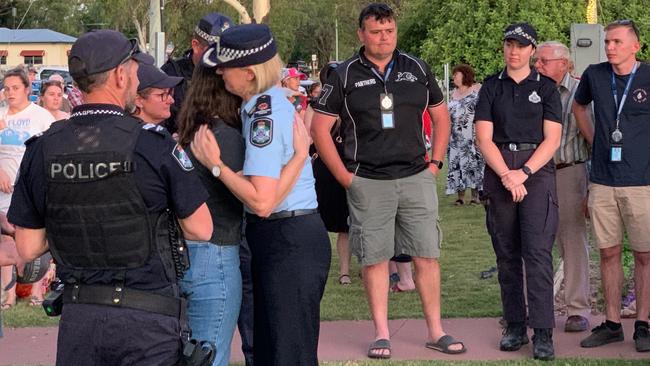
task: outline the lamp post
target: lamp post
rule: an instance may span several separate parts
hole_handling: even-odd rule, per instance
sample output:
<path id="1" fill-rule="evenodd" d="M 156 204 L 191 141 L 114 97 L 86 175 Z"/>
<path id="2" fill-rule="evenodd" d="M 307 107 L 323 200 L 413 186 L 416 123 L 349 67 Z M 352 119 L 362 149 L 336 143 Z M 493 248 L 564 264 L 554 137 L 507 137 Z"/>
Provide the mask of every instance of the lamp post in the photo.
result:
<path id="1" fill-rule="evenodd" d="M 339 60 L 339 45 L 338 26 L 338 14 L 337 10 L 339 5 L 335 3 L 335 56 L 337 63 Z"/>

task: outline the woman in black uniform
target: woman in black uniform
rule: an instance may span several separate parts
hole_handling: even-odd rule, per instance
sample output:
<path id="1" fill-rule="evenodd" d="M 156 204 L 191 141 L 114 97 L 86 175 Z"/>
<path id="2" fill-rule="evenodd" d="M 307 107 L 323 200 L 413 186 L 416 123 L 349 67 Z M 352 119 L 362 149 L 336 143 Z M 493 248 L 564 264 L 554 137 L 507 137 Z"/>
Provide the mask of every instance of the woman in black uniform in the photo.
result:
<path id="1" fill-rule="evenodd" d="M 484 189 L 488 200 L 486 224 L 491 237 L 497 260 L 504 317 L 508 324 L 499 348 L 504 351 L 515 351 L 528 342 L 527 325 L 534 329 L 533 354 L 536 359 L 549 360 L 554 358 L 552 331 L 554 326 L 552 250 L 558 219 L 558 212 L 555 183 L 555 168 L 552 158 L 560 144 L 561 128 L 561 105 L 559 93 L 551 80 L 541 75 L 530 66 L 530 59 L 536 49 L 536 30 L 526 22 L 506 27 L 503 48 L 506 68 L 486 80 L 480 92 L 475 115 L 477 142 L 486 162 Z M 523 262 L 526 268 L 528 315 L 523 291 L 524 287 Z"/>

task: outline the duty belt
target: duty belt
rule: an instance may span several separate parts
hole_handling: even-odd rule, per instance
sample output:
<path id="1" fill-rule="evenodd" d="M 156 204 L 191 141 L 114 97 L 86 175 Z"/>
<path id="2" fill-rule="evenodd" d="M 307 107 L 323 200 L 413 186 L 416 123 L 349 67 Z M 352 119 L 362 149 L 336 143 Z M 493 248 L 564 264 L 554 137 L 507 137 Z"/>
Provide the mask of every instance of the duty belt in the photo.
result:
<path id="1" fill-rule="evenodd" d="M 318 213 L 318 209 L 298 209 L 300 210 L 282 211 L 276 212 L 265 218 L 252 214 L 247 213 L 246 217 L 248 223 L 253 223 L 263 221 L 268 221 L 280 219 L 300 216 L 313 214 Z"/>
<path id="2" fill-rule="evenodd" d="M 538 144 L 526 143 L 506 143 L 502 144 L 498 144 L 499 149 L 505 149 L 511 151 L 518 151 L 535 150 L 538 146 Z"/>
<path id="3" fill-rule="evenodd" d="M 160 295 L 150 292 L 126 288 L 120 285 L 87 285 L 75 283 L 76 284 L 66 284 L 63 295 L 63 304 L 88 304 L 103 305 L 128 308 L 156 313 L 173 317 L 180 319 L 185 306 L 185 299 Z"/>

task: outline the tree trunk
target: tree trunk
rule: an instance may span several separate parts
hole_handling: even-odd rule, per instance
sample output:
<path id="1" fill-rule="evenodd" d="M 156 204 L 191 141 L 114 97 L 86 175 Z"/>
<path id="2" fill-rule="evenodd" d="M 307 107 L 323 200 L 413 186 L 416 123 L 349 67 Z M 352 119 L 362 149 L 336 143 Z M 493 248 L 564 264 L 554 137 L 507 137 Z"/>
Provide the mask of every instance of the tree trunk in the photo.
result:
<path id="1" fill-rule="evenodd" d="M 253 15 L 256 23 L 260 24 L 265 22 L 268 15 L 270 11 L 270 0 L 253 0 Z"/>
<path id="2" fill-rule="evenodd" d="M 247 24 L 251 23 L 251 18 L 248 12 L 244 6 L 237 0 L 222 0 L 226 3 L 235 9 L 239 14 L 241 23 Z"/>

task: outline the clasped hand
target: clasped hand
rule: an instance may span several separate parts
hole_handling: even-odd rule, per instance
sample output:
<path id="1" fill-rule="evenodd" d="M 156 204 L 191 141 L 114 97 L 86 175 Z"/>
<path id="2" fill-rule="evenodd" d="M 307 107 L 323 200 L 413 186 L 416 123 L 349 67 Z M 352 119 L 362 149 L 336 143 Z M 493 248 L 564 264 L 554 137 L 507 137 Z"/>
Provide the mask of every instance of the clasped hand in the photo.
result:
<path id="1" fill-rule="evenodd" d="M 500 175 L 501 181 L 503 185 L 507 190 L 511 192 L 512 196 L 514 202 L 521 202 L 527 194 L 527 191 L 523 183 L 527 180 L 528 176 L 520 169 L 515 170 L 509 170 L 505 172 Z"/>

